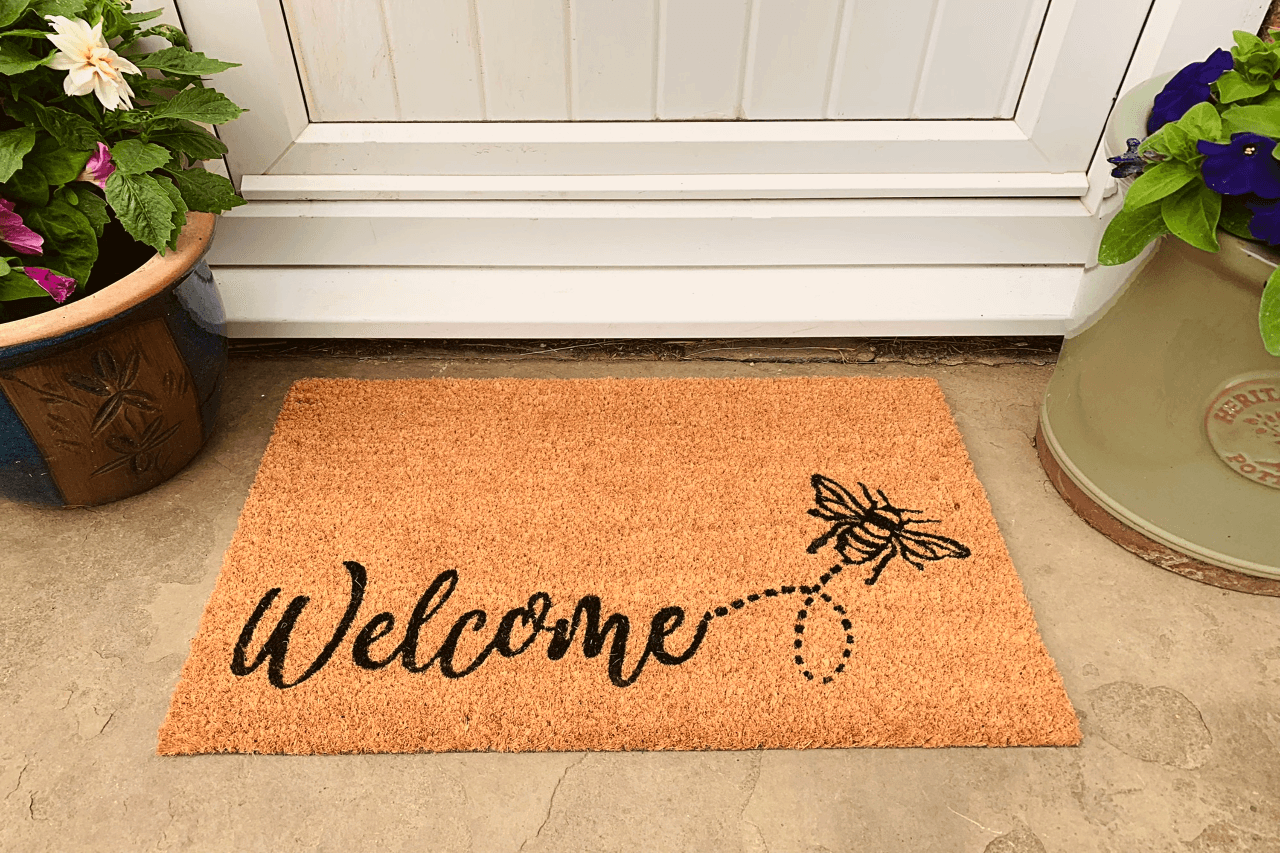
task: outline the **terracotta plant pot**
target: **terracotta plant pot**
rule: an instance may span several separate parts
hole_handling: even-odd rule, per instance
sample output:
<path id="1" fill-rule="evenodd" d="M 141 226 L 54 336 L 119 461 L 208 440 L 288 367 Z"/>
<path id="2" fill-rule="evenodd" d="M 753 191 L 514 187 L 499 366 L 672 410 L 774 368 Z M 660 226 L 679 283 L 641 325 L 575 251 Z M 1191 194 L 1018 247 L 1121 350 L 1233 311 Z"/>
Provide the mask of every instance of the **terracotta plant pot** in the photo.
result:
<path id="1" fill-rule="evenodd" d="M 1280 359 L 1266 353 L 1258 329 L 1258 309 L 1263 284 L 1280 259 L 1273 250 L 1219 232 L 1220 253 L 1203 252 L 1169 236 L 1160 240 L 1153 253 L 1135 267 L 1118 296 L 1095 322 L 1065 342 L 1042 409 L 1038 448 L 1049 479 L 1083 518 L 1121 545 L 1160 566 L 1219 586 L 1280 596 Z M 1165 82 L 1160 78 L 1134 90 L 1119 102 L 1106 136 L 1110 153 L 1122 153 L 1126 137 L 1143 137 L 1152 98 Z"/>
<path id="2" fill-rule="evenodd" d="M 92 506 L 138 494 L 173 476 L 192 459 L 210 435 L 218 409 L 227 356 L 224 311 L 210 272 L 202 259 L 212 238 L 215 216 L 191 212 L 174 251 L 154 256 L 134 272 L 97 292 L 55 310 L 0 325 L 0 497 L 43 506 Z"/>

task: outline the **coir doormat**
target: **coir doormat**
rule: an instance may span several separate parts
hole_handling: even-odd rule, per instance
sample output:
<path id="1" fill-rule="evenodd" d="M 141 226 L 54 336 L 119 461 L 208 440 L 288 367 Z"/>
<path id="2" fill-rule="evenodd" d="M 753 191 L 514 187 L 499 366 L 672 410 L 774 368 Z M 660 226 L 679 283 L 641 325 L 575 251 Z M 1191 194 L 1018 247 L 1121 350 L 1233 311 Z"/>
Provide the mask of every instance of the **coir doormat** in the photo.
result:
<path id="1" fill-rule="evenodd" d="M 290 390 L 159 736 L 162 754 L 779 748 L 868 746 L 1061 745 L 1078 743 L 1080 730 L 942 393 L 929 379 L 802 378 L 767 380 L 305 380 Z"/>

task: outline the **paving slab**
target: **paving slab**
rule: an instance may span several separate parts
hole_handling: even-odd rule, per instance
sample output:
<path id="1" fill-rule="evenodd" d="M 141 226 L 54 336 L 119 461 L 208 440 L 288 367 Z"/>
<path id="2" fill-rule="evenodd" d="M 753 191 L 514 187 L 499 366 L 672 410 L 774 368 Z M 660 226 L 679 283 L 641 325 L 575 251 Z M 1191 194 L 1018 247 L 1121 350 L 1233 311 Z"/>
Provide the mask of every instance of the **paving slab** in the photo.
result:
<path id="1" fill-rule="evenodd" d="M 941 365 L 764 361 L 496 359 L 404 358 L 392 352 L 382 357 L 236 357 L 217 434 L 186 471 L 145 495 L 100 508 L 56 511 L 0 503 L 0 851 L 666 851 L 1074 853 L 1156 851 L 1280 853 L 1280 601 L 1208 587 L 1148 565 L 1091 530 L 1063 504 L 1039 468 L 1033 443 L 1038 405 L 1053 367 L 1028 363 Z M 951 404 L 1041 628 L 1083 722 L 1084 744 L 1074 748 L 829 750 L 698 753 L 598 753 L 157 757 L 155 736 L 285 392 L 293 380 L 309 376 L 414 377 L 790 376 L 933 376 Z"/>

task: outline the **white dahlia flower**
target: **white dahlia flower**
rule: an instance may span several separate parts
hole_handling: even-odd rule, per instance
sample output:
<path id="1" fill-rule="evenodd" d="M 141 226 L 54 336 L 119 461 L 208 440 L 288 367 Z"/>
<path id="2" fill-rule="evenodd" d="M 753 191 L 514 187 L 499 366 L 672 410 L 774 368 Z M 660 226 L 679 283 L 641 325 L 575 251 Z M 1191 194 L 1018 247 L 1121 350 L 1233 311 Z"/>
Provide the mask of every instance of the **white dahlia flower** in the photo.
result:
<path id="1" fill-rule="evenodd" d="M 78 96 L 88 94 L 92 91 L 107 110 L 130 109 L 133 92 L 123 77 L 123 73 L 140 74 L 139 69 L 132 63 L 116 54 L 102 37 L 102 23 L 92 26 L 82 19 L 72 19 L 62 16 L 47 16 L 56 33 L 47 37 L 59 50 L 48 67 L 69 72 L 64 81 L 64 91 L 69 95 Z"/>

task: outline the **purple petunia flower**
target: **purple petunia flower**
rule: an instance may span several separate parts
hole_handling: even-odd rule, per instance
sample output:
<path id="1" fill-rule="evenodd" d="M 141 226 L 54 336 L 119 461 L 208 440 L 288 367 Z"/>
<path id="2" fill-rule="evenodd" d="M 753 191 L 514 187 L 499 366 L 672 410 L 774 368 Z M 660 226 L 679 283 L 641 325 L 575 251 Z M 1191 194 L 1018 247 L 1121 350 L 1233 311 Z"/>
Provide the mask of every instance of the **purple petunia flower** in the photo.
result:
<path id="1" fill-rule="evenodd" d="M 1218 48 L 1205 61 L 1189 64 L 1176 74 L 1155 98 L 1147 127 L 1148 135 L 1166 124 L 1179 119 L 1196 104 L 1209 101 L 1211 96 L 1209 85 L 1234 66 L 1230 51 Z"/>
<path id="2" fill-rule="evenodd" d="M 1248 225 L 1248 231 L 1255 237 L 1271 245 L 1280 245 L 1280 202 L 1251 202 L 1246 205 L 1254 213 Z"/>
<path id="3" fill-rule="evenodd" d="M 107 178 L 117 170 L 113 162 L 108 148 L 104 143 L 98 142 L 96 151 L 89 159 L 83 172 L 78 176 L 77 180 L 93 183 L 105 190 Z"/>
<path id="4" fill-rule="evenodd" d="M 24 270 L 25 274 L 51 295 L 55 302 L 61 304 L 65 302 L 74 291 L 76 282 L 73 278 L 66 277 L 44 268 L 26 266 Z"/>
<path id="5" fill-rule="evenodd" d="M 25 225 L 20 215 L 14 212 L 15 203 L 0 198 L 0 238 L 19 254 L 36 255 L 42 254 L 43 240 L 41 236 Z"/>
<path id="6" fill-rule="evenodd" d="M 1201 168 L 1205 183 L 1211 189 L 1223 195 L 1242 195 L 1253 194 L 1268 199 L 1280 199 L 1280 165 L 1272 155 L 1276 145 L 1276 141 L 1258 134 L 1245 132 L 1233 134 L 1229 143 L 1221 144 L 1201 140 L 1197 144 L 1197 150 L 1206 157 Z"/>

